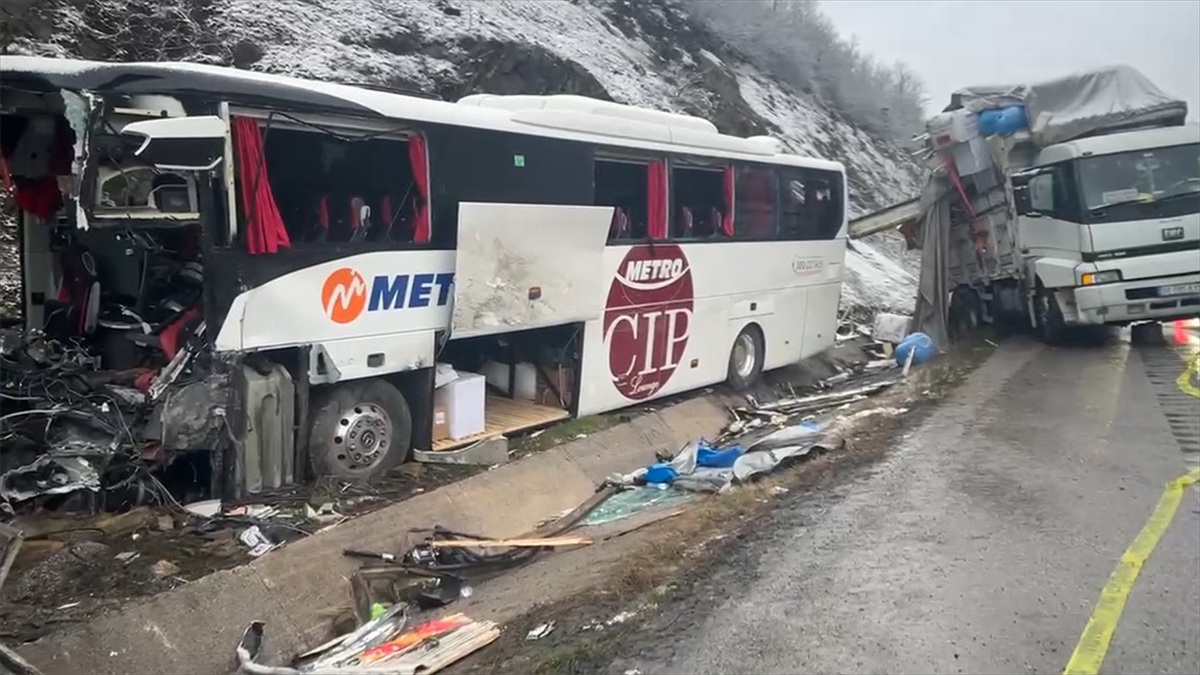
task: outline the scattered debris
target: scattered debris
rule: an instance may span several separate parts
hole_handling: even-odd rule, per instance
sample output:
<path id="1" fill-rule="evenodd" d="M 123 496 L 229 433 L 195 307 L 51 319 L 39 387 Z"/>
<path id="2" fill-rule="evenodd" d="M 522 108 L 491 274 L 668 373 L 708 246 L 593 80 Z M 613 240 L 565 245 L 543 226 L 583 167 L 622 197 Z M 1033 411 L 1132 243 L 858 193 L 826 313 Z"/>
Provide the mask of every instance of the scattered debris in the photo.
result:
<path id="1" fill-rule="evenodd" d="M 222 506 L 222 501 L 218 499 L 211 499 L 187 504 L 184 508 L 192 514 L 205 518 L 211 518 L 216 516 L 221 512 Z"/>
<path id="2" fill-rule="evenodd" d="M 348 673 L 434 673 L 488 645 L 499 637 L 499 628 L 492 621 L 475 621 L 460 613 L 428 621 L 410 630 L 404 630 L 407 618 L 404 605 L 399 605 L 381 617 L 365 624 L 357 630 L 323 645 L 301 656 L 294 668 L 270 667 L 258 664 L 257 660 L 262 653 L 265 635 L 263 622 L 252 623 L 246 630 L 235 652 L 242 673 L 272 675 Z"/>
<path id="3" fill-rule="evenodd" d="M 127 564 L 137 559 L 141 554 L 135 551 L 126 551 L 116 554 L 115 559 L 122 563 Z"/>
<path id="4" fill-rule="evenodd" d="M 911 330 L 912 320 L 910 316 L 880 312 L 875 316 L 871 334 L 876 341 L 898 344 L 904 340 Z"/>
<path id="5" fill-rule="evenodd" d="M 547 636 L 555 629 L 555 622 L 551 621 L 540 625 L 532 629 L 527 633 L 526 638 L 527 641 L 535 641 Z"/>
<path id="6" fill-rule="evenodd" d="M 518 539 L 462 539 L 434 540 L 429 543 L 432 547 L 472 548 L 531 548 L 552 547 L 583 546 L 592 544 L 592 540 L 586 537 L 577 537 L 538 538 Z"/>
<path id="7" fill-rule="evenodd" d="M 279 546 L 265 535 L 257 525 L 253 525 L 245 530 L 239 535 L 239 539 L 244 545 L 250 549 L 249 554 L 253 557 L 257 558 L 273 550 Z"/>
<path id="8" fill-rule="evenodd" d="M 24 542 L 24 532 L 4 523 L 0 523 L 0 591 L 3 588 L 13 564 L 17 557 Z"/>
<path id="9" fill-rule="evenodd" d="M 695 495 L 679 490 L 666 490 L 645 486 L 635 486 L 616 493 L 606 500 L 578 524 L 584 527 L 588 527 L 604 525 L 622 520 L 651 509 L 670 504 L 681 503 L 694 499 Z"/>
<path id="10" fill-rule="evenodd" d="M 153 567 L 153 573 L 160 579 L 177 575 L 180 571 L 179 567 L 175 562 L 163 559 L 156 562 Z"/>

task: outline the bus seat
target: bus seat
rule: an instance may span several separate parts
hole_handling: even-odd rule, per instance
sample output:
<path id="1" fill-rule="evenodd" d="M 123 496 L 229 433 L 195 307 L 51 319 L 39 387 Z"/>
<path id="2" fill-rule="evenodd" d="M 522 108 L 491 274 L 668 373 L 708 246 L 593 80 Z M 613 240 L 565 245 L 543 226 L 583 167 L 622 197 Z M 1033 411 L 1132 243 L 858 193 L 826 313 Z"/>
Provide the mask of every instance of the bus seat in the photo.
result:
<path id="1" fill-rule="evenodd" d="M 386 241 L 389 237 L 396 220 L 397 213 L 393 211 L 392 202 L 390 194 L 385 194 L 381 197 L 380 204 L 379 234 L 375 238 L 376 241 Z"/>
<path id="2" fill-rule="evenodd" d="M 718 207 L 714 206 L 710 208 L 707 227 L 711 236 L 718 237 L 724 235 L 723 226 L 723 215 L 721 211 Z"/>
<path id="3" fill-rule="evenodd" d="M 624 207 L 615 207 L 614 213 L 610 227 L 610 234 L 612 238 L 623 238 L 627 236 L 629 231 L 629 219 L 627 211 Z"/>
<path id="4" fill-rule="evenodd" d="M 326 241 L 330 227 L 329 200 L 329 195 L 323 193 L 318 198 L 316 203 L 315 224 L 307 238 L 310 241 L 319 243 Z"/>
<path id="5" fill-rule="evenodd" d="M 370 208 L 362 197 L 356 195 L 350 197 L 349 204 L 349 219 L 351 230 L 349 242 L 360 242 L 364 240 L 369 232 L 372 225 Z"/>
<path id="6" fill-rule="evenodd" d="M 694 217 L 691 208 L 687 206 L 683 206 L 681 209 L 682 236 L 686 238 L 693 236 L 694 232 Z"/>

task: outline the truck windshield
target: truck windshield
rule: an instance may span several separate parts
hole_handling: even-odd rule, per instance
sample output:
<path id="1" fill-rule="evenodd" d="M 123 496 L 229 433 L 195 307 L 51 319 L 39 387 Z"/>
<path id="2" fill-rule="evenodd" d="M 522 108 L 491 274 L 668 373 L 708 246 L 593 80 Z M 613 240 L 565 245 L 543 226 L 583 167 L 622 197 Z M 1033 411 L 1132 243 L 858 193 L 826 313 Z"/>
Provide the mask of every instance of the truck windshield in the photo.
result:
<path id="1" fill-rule="evenodd" d="M 1108 222 L 1124 220 L 1137 220 L 1177 216 L 1200 211 L 1200 144 L 1187 144 L 1084 158 L 1079 161 L 1079 176 L 1082 195 L 1090 220 Z"/>

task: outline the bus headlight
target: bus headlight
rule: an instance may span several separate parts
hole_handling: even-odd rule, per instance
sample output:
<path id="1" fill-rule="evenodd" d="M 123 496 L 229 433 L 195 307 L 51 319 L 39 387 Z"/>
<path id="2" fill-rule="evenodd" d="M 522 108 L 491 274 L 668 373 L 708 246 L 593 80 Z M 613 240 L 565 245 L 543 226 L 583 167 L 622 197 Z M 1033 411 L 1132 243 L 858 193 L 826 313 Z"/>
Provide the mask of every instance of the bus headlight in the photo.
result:
<path id="1" fill-rule="evenodd" d="M 1081 285 L 1092 285 L 1115 282 L 1123 280 L 1120 270 L 1107 270 L 1103 271 L 1084 273 L 1081 277 Z"/>

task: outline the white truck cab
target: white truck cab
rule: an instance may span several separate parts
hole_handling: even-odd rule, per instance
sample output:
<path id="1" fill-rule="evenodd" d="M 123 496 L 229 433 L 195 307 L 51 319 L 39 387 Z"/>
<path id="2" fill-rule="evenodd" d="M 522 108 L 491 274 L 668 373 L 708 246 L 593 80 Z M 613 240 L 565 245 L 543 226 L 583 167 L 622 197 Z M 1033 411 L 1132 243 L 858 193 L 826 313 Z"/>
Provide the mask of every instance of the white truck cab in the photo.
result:
<path id="1" fill-rule="evenodd" d="M 1032 320 L 1039 325 L 1126 324 L 1149 320 L 1160 321 L 1200 316 L 1200 125 L 1191 124 L 1105 134 L 1077 139 L 1045 147 L 1037 155 L 1032 167 L 1013 174 L 1013 190 L 1018 218 L 1017 241 L 1033 300 L 1029 305 Z"/>

